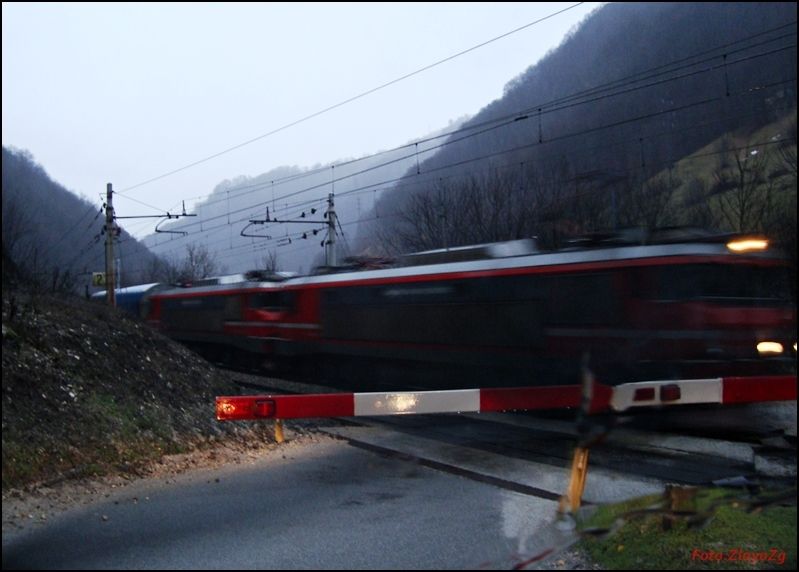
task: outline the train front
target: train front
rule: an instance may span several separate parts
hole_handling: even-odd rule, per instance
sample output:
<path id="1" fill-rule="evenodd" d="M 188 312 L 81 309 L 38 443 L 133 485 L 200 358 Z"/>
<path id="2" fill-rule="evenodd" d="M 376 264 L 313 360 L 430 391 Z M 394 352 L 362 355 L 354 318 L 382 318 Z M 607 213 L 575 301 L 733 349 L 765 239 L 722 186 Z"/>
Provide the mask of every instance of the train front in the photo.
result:
<path id="1" fill-rule="evenodd" d="M 746 376 L 796 374 L 796 312 L 794 294 L 791 287 L 789 262 L 762 237 L 735 237 L 723 242 L 711 245 L 700 255 L 677 256 L 667 263 L 650 267 L 639 272 L 639 287 L 649 291 L 648 301 L 639 308 L 638 319 L 661 333 L 659 340 L 651 340 L 645 354 L 652 363 L 667 363 L 680 377 Z"/>

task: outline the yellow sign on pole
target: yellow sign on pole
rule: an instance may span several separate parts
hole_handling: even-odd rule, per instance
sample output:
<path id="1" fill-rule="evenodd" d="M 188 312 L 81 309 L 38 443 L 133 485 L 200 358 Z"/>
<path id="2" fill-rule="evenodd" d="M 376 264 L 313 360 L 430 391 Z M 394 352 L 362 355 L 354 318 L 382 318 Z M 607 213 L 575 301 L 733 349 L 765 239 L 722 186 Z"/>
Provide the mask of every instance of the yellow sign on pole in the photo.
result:
<path id="1" fill-rule="evenodd" d="M 104 272 L 92 272 L 92 286 L 105 286 L 106 283 L 105 274 Z"/>

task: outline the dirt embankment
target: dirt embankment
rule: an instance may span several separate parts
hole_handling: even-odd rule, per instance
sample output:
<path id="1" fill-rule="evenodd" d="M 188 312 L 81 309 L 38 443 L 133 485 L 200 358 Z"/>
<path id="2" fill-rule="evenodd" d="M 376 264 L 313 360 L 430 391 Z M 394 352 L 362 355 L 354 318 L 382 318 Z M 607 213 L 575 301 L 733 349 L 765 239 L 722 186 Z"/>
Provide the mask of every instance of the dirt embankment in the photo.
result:
<path id="1" fill-rule="evenodd" d="M 233 374 L 213 367 L 195 354 L 121 312 L 79 298 L 36 295 L 4 288 L 2 302 L 2 490 L 105 475 L 143 475 L 166 456 L 186 454 L 224 444 L 226 448 L 244 450 L 274 442 L 271 424 L 219 423 L 214 418 L 214 396 L 242 393 L 231 380 Z"/>

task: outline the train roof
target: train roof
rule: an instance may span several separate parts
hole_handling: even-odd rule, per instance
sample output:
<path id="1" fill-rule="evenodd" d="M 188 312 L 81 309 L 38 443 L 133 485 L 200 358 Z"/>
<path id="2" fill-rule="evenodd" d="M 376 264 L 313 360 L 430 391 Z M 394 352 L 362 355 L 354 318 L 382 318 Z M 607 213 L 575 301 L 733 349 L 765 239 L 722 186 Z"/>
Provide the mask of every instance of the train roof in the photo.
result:
<path id="1" fill-rule="evenodd" d="M 161 283 L 150 283 L 146 284 L 136 285 L 122 288 L 118 288 L 114 290 L 116 296 L 125 295 L 131 295 L 149 293 L 147 292 L 168 288 L 168 285 Z M 100 298 L 104 298 L 106 295 L 106 289 L 92 294 L 91 297 L 95 299 Z"/>
<path id="2" fill-rule="evenodd" d="M 513 273 L 527 267 L 553 267 L 571 265 L 593 265 L 599 263 L 622 263 L 626 261 L 641 261 L 661 258 L 668 259 L 697 257 L 702 258 L 728 256 L 773 259 L 783 258 L 779 252 L 770 248 L 764 238 L 730 234 L 720 235 L 697 231 L 686 235 L 684 230 L 667 229 L 657 234 L 611 233 L 581 237 L 562 250 L 540 251 L 534 241 L 514 241 L 428 251 L 409 256 L 409 260 L 420 260 L 419 264 L 409 265 L 401 260 L 392 266 L 378 265 L 349 266 L 336 268 L 325 268 L 326 272 L 320 274 L 259 280 L 268 276 L 253 276 L 253 280 L 231 284 L 211 284 L 202 287 L 180 288 L 159 293 L 168 296 L 231 290 L 231 286 L 255 290 L 287 287 L 398 279 L 492 272 Z M 446 261 L 447 254 L 453 254 L 454 260 Z M 642 235 L 648 242 L 640 242 Z M 743 249 L 737 249 L 743 243 Z"/>
<path id="3" fill-rule="evenodd" d="M 531 238 L 517 240 L 438 249 L 409 254 L 400 258 L 398 262 L 400 266 L 414 266 L 474 260 L 503 258 L 535 254 L 540 252 L 537 241 Z"/>
<path id="4" fill-rule="evenodd" d="M 540 251 L 525 255 L 511 255 L 499 258 L 433 263 L 414 266 L 399 266 L 391 268 L 354 271 L 350 269 L 344 272 L 300 277 L 287 281 L 286 285 L 295 285 L 334 283 L 448 274 L 462 274 L 498 271 L 512 271 L 528 267 L 551 267 L 570 265 L 631 261 L 659 258 L 692 257 L 748 256 L 753 258 L 782 259 L 781 253 L 768 247 L 768 243 L 761 237 L 748 237 L 740 235 L 702 235 L 689 242 L 679 241 L 675 237 L 652 244 L 595 241 L 588 246 L 571 246 L 562 250 Z M 744 245 L 741 250 L 738 245 Z"/>

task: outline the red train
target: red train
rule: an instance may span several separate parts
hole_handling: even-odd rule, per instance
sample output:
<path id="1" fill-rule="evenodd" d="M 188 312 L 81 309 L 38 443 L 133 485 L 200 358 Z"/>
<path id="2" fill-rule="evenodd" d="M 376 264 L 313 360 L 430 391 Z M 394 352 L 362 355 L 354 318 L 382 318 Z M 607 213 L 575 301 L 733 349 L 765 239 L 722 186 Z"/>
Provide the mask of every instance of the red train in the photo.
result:
<path id="1" fill-rule="evenodd" d="M 579 383 L 582 358 L 586 353 L 598 381 L 611 385 L 636 381 L 738 376 L 796 375 L 796 318 L 786 260 L 758 237 L 693 235 L 664 231 L 633 239 L 620 234 L 587 237 L 560 251 L 538 251 L 531 240 L 414 254 L 390 267 L 342 270 L 309 276 L 211 285 L 160 291 L 149 297 L 148 321 L 167 335 L 193 347 L 211 359 L 248 367 L 263 367 L 285 376 L 330 380 L 358 390 L 535 386 Z"/>

